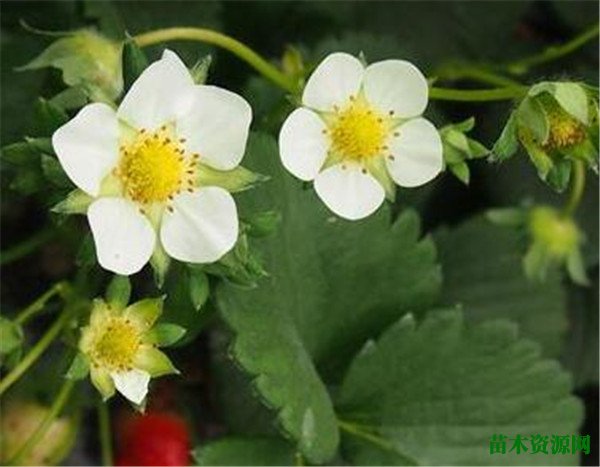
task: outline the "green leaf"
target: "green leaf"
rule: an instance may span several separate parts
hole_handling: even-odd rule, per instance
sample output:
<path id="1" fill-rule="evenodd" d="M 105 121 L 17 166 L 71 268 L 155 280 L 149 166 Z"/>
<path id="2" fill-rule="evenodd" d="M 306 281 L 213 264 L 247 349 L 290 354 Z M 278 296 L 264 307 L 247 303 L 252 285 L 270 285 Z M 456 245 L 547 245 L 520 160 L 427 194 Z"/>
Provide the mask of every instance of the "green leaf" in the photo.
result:
<path id="1" fill-rule="evenodd" d="M 505 321 L 488 321 L 472 327 L 465 326 L 461 313 L 455 310 L 435 310 L 418 327 L 411 315 L 406 316 L 389 329 L 375 342 L 368 342 L 354 360 L 340 389 L 337 407 L 343 422 L 342 452 L 354 465 L 480 465 L 577 464 L 578 455 L 543 456 L 539 457 L 508 452 L 511 446 L 509 441 L 506 454 L 490 455 L 490 439 L 495 433 L 512 439 L 518 434 L 528 437 L 534 434 L 576 434 L 582 419 L 582 406 L 576 398 L 570 395 L 571 385 L 570 377 L 556 362 L 542 359 L 537 345 L 530 341 L 518 338 L 515 325 Z"/>
<path id="2" fill-rule="evenodd" d="M 190 267 L 188 270 L 190 298 L 196 310 L 200 310 L 204 305 L 208 299 L 210 290 L 208 276 L 200 269 Z"/>
<path id="3" fill-rule="evenodd" d="M 121 93 L 123 85 L 120 60 L 121 54 L 121 44 L 108 39 L 93 31 L 83 29 L 72 33 L 55 41 L 43 52 L 37 57 L 25 65 L 20 67 L 17 71 L 34 70 L 49 67 L 53 67 L 61 70 L 65 84 L 69 86 L 81 86 L 96 100 L 114 99 Z"/>
<path id="4" fill-rule="evenodd" d="M 499 162 L 503 161 L 513 156 L 517 151 L 519 144 L 517 133 L 517 118 L 514 111 L 510 116 L 499 138 L 493 146 L 491 159 L 494 161 Z"/>
<path id="5" fill-rule="evenodd" d="M 522 262 L 524 239 L 517 230 L 495 225 L 480 217 L 476 217 L 452 229 L 443 229 L 434 234 L 444 274 L 443 296 L 444 304 L 464 304 L 466 319 L 475 322 L 496 318 L 510 319 L 518 323 L 522 334 L 539 342 L 548 356 L 556 356 L 560 352 L 567 329 L 566 302 L 566 292 L 562 286 L 560 274 L 556 271 L 548 276 L 545 283 L 532 283 L 524 276 Z"/>
<path id="6" fill-rule="evenodd" d="M 21 326 L 2 316 L 0 316 L 0 356 L 5 356 L 17 349 L 22 345 L 24 336 Z"/>
<path id="7" fill-rule="evenodd" d="M 186 329 L 178 325 L 170 323 L 159 323 L 146 333 L 144 340 L 145 342 L 153 344 L 159 347 L 168 347 L 178 342 L 186 333 Z"/>
<path id="8" fill-rule="evenodd" d="M 114 275 L 108 286 L 106 293 L 106 302 L 111 306 L 118 310 L 123 309 L 128 305 L 131 294 L 131 284 L 128 276 Z"/>
<path id="9" fill-rule="evenodd" d="M 128 90 L 136 79 L 137 79 L 148 65 L 148 60 L 145 54 L 142 50 L 132 38 L 128 38 L 123 45 L 122 58 L 124 89 Z"/>
<path id="10" fill-rule="evenodd" d="M 242 219 L 246 225 L 246 231 L 249 236 L 260 238 L 272 234 L 279 225 L 281 221 L 281 213 L 277 211 L 266 211 L 247 216 Z"/>
<path id="11" fill-rule="evenodd" d="M 239 196 L 240 210 L 257 212 L 268 207 L 281 211 L 284 221 L 278 231 L 261 241 L 257 249 L 264 258 L 269 275 L 256 289 L 245 290 L 223 283 L 217 290 L 217 304 L 223 318 L 235 335 L 232 353 L 235 361 L 255 379 L 255 386 L 265 404 L 279 414 L 279 422 L 285 432 L 298 442 L 299 450 L 312 462 L 331 460 L 337 441 L 337 431 L 328 395 L 320 378 L 328 382 L 339 380 L 352 355 L 366 339 L 379 333 L 407 311 L 421 312 L 436 302 L 440 284 L 440 272 L 435 260 L 435 249 L 430 239 L 420 239 L 419 217 L 412 211 L 405 211 L 394 224 L 387 208 L 360 222 L 345 221 L 333 216 L 311 190 L 305 190 L 300 182 L 284 172 L 279 163 L 276 144 L 272 137 L 253 135 L 249 142 L 247 160 L 253 169 L 271 175 L 271 181 L 260 190 L 252 190 Z M 314 430 L 307 432 L 305 428 L 310 421 Z"/>
<path id="12" fill-rule="evenodd" d="M 197 466 L 205 466 L 215 465 L 220 466 L 240 465 L 251 466 L 274 466 L 295 465 L 295 457 L 292 447 L 281 438 L 271 437 L 226 437 L 208 443 L 194 449 L 192 454 Z"/>
<path id="13" fill-rule="evenodd" d="M 80 380 L 86 378 L 89 373 L 89 364 L 88 360 L 86 356 L 80 352 L 78 352 L 72 362 L 65 375 L 65 378 L 72 380 Z"/>

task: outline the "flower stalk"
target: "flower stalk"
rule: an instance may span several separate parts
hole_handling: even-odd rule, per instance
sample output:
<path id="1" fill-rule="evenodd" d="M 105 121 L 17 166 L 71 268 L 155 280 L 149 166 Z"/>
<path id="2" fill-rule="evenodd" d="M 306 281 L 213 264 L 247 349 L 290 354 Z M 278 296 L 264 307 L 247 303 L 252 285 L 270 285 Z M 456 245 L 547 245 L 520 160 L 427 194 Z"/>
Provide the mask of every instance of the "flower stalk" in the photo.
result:
<path id="1" fill-rule="evenodd" d="M 563 209 L 563 214 L 567 217 L 573 216 L 581 201 L 585 187 L 586 171 L 584 163 L 579 160 L 575 160 L 572 167 L 573 169 L 571 190 L 567 201 Z"/>
<path id="2" fill-rule="evenodd" d="M 38 312 L 42 311 L 49 300 L 59 294 L 63 299 L 69 286 L 66 282 L 60 282 L 55 284 L 28 306 L 18 313 L 14 321 L 16 324 L 23 325 L 30 319 L 35 316 Z"/>
<path id="3" fill-rule="evenodd" d="M 113 451 L 111 433 L 110 420 L 108 406 L 108 402 L 105 402 L 99 399 L 97 405 L 99 431 L 101 451 L 102 463 L 105 466 L 113 466 Z"/>

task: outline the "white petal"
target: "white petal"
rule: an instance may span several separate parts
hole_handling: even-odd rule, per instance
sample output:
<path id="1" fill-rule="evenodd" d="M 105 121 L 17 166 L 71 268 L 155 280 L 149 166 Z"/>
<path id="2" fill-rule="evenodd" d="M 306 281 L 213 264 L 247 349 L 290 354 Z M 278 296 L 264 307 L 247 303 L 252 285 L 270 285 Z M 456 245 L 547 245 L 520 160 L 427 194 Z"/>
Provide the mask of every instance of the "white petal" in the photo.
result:
<path id="1" fill-rule="evenodd" d="M 364 67 L 358 59 L 346 53 L 333 53 L 326 57 L 318 66 L 312 74 L 306 84 L 303 94 L 302 101 L 305 106 L 324 111 L 332 111 L 334 105 L 344 106 L 352 95 L 356 96 L 360 89 L 364 72 Z"/>
<path id="2" fill-rule="evenodd" d="M 418 118 L 407 122 L 397 129 L 399 136 L 390 138 L 387 142 L 394 159 L 386 158 L 386 163 L 391 176 L 398 185 L 405 187 L 413 187 L 421 185 L 433 179 L 443 168 L 443 150 L 440 136 L 434 125 L 424 118 Z"/>
<path id="3" fill-rule="evenodd" d="M 99 263 L 103 268 L 118 274 L 129 275 L 138 272 L 149 260 L 154 249 L 156 239 L 156 235 L 150 223 L 138 210 L 134 204 L 123 198 L 101 198 L 93 203 L 88 210 L 88 219 L 94 239 Z"/>
<path id="4" fill-rule="evenodd" d="M 328 138 L 322 133 L 326 126 L 322 119 L 314 112 L 305 108 L 299 108 L 290 114 L 283 124 L 279 137 L 279 147 L 281 160 L 285 168 L 295 176 L 302 180 L 308 181 L 314 179 L 325 161 L 329 144 Z"/>
<path id="5" fill-rule="evenodd" d="M 368 173 L 363 173 L 361 165 L 350 163 L 345 163 L 332 166 L 320 173 L 316 178 L 314 183 L 316 192 L 330 210 L 342 217 L 351 220 L 356 220 L 366 217 L 375 211 L 384 201 L 385 195 L 383 187 Z"/>
<path id="6" fill-rule="evenodd" d="M 238 235 L 238 219 L 236 205 L 230 194 L 224 189 L 217 187 L 205 187 L 190 193 L 186 192 L 176 197 L 173 203 L 174 212 L 165 212 L 160 234 L 162 243 L 167 253 L 172 257 L 180 261 L 196 263 L 210 263 L 218 260 L 234 246 Z"/>
<path id="7" fill-rule="evenodd" d="M 137 369 L 133 369 L 126 372 L 116 372 L 110 373 L 116 388 L 121 394 L 129 400 L 137 405 L 142 403 L 148 392 L 148 387 L 150 379 L 149 373 Z"/>
<path id="8" fill-rule="evenodd" d="M 365 71 L 364 80 L 364 90 L 367 100 L 374 106 L 385 113 L 392 111 L 399 117 L 407 118 L 420 115 L 426 109 L 428 98 L 428 83 L 419 69 L 409 62 L 401 60 L 386 60 L 369 65 Z"/>
<path id="9" fill-rule="evenodd" d="M 100 103 L 94 103 L 84 106 L 75 117 L 55 131 L 52 137 L 52 144 L 63 169 L 76 186 L 91 196 L 97 196 L 100 189 L 101 181 L 117 163 L 118 157 L 118 122 L 114 110 L 106 104 Z"/>
<path id="10" fill-rule="evenodd" d="M 188 109 L 190 103 L 189 93 L 194 89 L 194 82 L 187 68 L 175 53 L 165 50 L 161 59 L 147 67 L 133 84 L 125 96 L 118 109 L 118 117 L 136 128 L 154 129 L 162 125 L 173 121 Z"/>
<path id="11" fill-rule="evenodd" d="M 202 161 L 214 168 L 221 170 L 231 170 L 239 164 L 244 154 L 250 125 L 252 117 L 252 110 L 247 101 L 237 94 L 215 86 L 204 86 L 196 86 L 192 94 L 191 105 L 187 112 L 178 119 L 177 124 L 178 135 L 186 139 L 185 148 L 191 153 L 196 153 L 200 154 Z"/>

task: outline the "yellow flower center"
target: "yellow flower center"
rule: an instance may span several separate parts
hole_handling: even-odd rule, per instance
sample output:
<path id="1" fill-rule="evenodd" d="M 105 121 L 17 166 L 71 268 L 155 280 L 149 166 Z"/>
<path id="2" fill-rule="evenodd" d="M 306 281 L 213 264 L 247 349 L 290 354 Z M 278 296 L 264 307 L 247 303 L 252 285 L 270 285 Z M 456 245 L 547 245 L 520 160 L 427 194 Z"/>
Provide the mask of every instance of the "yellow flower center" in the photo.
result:
<path id="1" fill-rule="evenodd" d="M 379 155 L 386 150 L 385 141 L 390 129 L 389 117 L 381 114 L 370 106 L 363 98 L 352 99 L 348 106 L 341 110 L 337 110 L 326 131 L 330 138 L 332 151 L 345 159 L 360 161 Z"/>
<path id="2" fill-rule="evenodd" d="M 121 371 L 131 369 L 133 361 L 141 343 L 141 339 L 139 331 L 128 319 L 121 317 L 110 317 L 103 324 L 92 344 L 91 349 L 91 357 L 94 364 L 106 368 L 110 371 L 117 370 Z"/>
<path id="3" fill-rule="evenodd" d="M 553 111 L 548 114 L 549 126 L 549 135 L 544 147 L 548 149 L 559 149 L 575 145 L 583 141 L 585 137 L 585 130 L 583 125 L 573 117 L 562 112 Z"/>
<path id="4" fill-rule="evenodd" d="M 183 189 L 191 189 L 194 185 L 193 180 L 195 164 L 200 155 L 195 154 L 191 157 L 186 157 L 183 145 L 185 139 L 175 139 L 164 125 L 159 131 L 148 133 L 144 130 L 139 130 L 131 143 L 121 147 L 121 156 L 119 164 L 116 170 L 116 174 L 122 181 L 126 195 L 134 201 L 143 204 L 166 202 Z"/>

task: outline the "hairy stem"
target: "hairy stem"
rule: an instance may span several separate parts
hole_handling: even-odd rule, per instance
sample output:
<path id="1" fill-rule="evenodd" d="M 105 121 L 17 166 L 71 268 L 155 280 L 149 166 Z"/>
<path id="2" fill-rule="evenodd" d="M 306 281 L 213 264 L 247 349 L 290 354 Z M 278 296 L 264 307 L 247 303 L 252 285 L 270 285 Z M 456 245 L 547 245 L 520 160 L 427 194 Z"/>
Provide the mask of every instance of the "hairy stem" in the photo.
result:
<path id="1" fill-rule="evenodd" d="M 65 293 L 69 286 L 66 282 L 60 282 L 55 284 L 28 306 L 18 313 L 14 321 L 17 324 L 23 325 L 30 319 L 43 309 L 48 301 L 56 295 L 60 295 L 64 297 Z"/>
<path id="2" fill-rule="evenodd" d="M 525 95 L 527 88 L 523 86 L 506 87 L 493 89 L 471 90 L 466 90 L 446 88 L 431 87 L 429 91 L 429 97 L 432 99 L 471 102 L 478 102 L 493 101 L 517 99 Z"/>
<path id="3" fill-rule="evenodd" d="M 246 45 L 235 39 L 219 32 L 207 29 L 188 27 L 174 27 L 172 28 L 160 29 L 137 35 L 133 38 L 140 47 L 176 40 L 189 40 L 202 42 L 218 46 L 229 51 L 241 59 L 245 61 L 260 73 L 280 87 L 289 92 L 296 94 L 299 90 L 296 84 L 278 69 Z"/>
<path id="4" fill-rule="evenodd" d="M 585 186 L 586 175 L 585 166 L 583 162 L 579 160 L 574 161 L 572 166 L 573 170 L 571 189 L 568 199 L 563 209 L 563 214 L 566 216 L 572 216 L 575 212 L 581 201 Z"/>
<path id="5" fill-rule="evenodd" d="M 104 466 L 113 466 L 113 453 L 111 431 L 108 403 L 101 400 L 99 400 L 97 406 L 99 429 L 100 442 L 101 448 L 102 462 Z"/>
<path id="6" fill-rule="evenodd" d="M 491 70 L 488 67 L 464 63 L 450 63 L 438 69 L 434 76 L 441 80 L 453 80 L 466 79 L 480 82 L 496 86 L 505 87 L 521 86 L 520 82 Z"/>
<path id="7" fill-rule="evenodd" d="M 60 333 L 68 322 L 71 316 L 73 307 L 67 305 L 54 323 L 16 366 L 7 374 L 5 378 L 0 381 L 0 396 L 9 388 L 34 364 Z"/>
<path id="8" fill-rule="evenodd" d="M 76 382 L 73 380 L 65 380 L 60 389 L 58 394 L 44 419 L 39 426 L 34 432 L 17 451 L 8 462 L 9 465 L 20 465 L 24 459 L 35 446 L 44 436 L 54 420 L 57 418 L 64 407 Z"/>
<path id="9" fill-rule="evenodd" d="M 591 40 L 598 36 L 600 30 L 600 26 L 596 23 L 595 25 L 584 31 L 569 41 L 559 46 L 551 46 L 540 53 L 509 63 L 506 67 L 508 72 L 516 75 L 520 75 L 524 74 L 531 68 L 538 65 L 550 62 L 565 56 L 577 50 Z"/>

